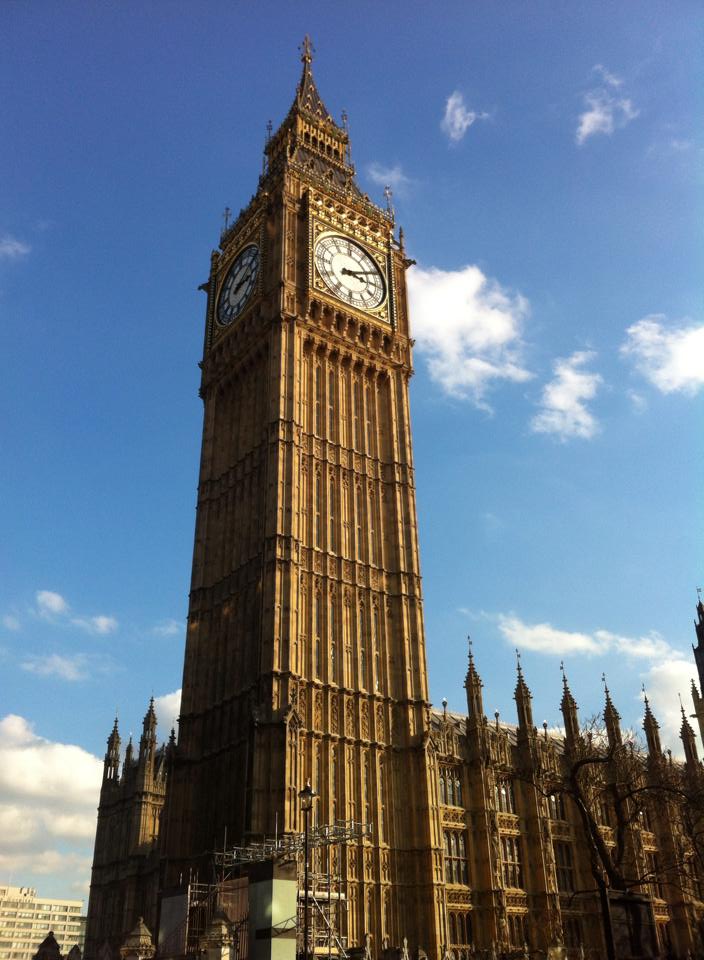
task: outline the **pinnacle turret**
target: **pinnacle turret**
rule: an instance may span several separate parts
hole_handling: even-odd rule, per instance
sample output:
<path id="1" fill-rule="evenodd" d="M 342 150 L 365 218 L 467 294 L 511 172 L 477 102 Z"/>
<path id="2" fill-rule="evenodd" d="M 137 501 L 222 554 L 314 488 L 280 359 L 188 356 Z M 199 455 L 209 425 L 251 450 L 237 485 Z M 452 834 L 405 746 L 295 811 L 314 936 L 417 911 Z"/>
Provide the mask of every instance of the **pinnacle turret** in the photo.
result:
<path id="1" fill-rule="evenodd" d="M 688 768 L 693 769 L 698 766 L 699 761 L 694 731 L 687 718 L 682 702 L 680 697 L 680 702 L 682 721 L 680 732 L 680 737 L 682 741 L 684 749 L 686 763 Z"/>
<path id="2" fill-rule="evenodd" d="M 143 732 L 140 740 L 139 757 L 140 769 L 153 768 L 156 748 L 157 736 L 157 720 L 154 705 L 154 697 L 152 696 L 149 702 L 148 708 L 143 721 Z"/>
<path id="3" fill-rule="evenodd" d="M 612 701 L 610 696 L 610 692 L 604 675 L 601 676 L 604 683 L 605 699 L 604 720 L 609 744 L 612 749 L 622 744 L 622 734 L 620 724 L 621 718 Z"/>
<path id="4" fill-rule="evenodd" d="M 560 706 L 565 726 L 565 740 L 568 747 L 574 746 L 579 738 L 579 728 L 578 707 L 569 687 L 567 677 L 562 662 L 560 666 L 562 673 L 563 689 L 563 693 Z"/>
<path id="5" fill-rule="evenodd" d="M 484 714 L 483 705 L 482 688 L 483 684 L 475 666 L 473 654 L 472 641 L 468 636 L 468 646 L 469 650 L 468 661 L 468 669 L 465 681 L 465 686 L 467 698 L 468 713 L 468 717 L 477 721 L 481 720 Z"/>
<path id="6" fill-rule="evenodd" d="M 120 750 L 121 743 L 118 726 L 118 718 L 116 716 L 112 730 L 107 740 L 107 748 L 104 760 L 103 780 L 117 780 L 119 776 Z"/>
<path id="7" fill-rule="evenodd" d="M 651 710 L 648 698 L 643 687 L 645 714 L 644 712 L 643 727 L 645 733 L 650 757 L 654 759 L 662 757 L 662 750 L 659 731 L 659 725 L 654 715 Z"/>
<path id="8" fill-rule="evenodd" d="M 522 669 L 519 650 L 516 651 L 517 661 L 517 682 L 514 695 L 517 707 L 519 729 L 525 733 L 532 734 L 534 730 L 532 711 L 532 695 L 524 679 Z"/>

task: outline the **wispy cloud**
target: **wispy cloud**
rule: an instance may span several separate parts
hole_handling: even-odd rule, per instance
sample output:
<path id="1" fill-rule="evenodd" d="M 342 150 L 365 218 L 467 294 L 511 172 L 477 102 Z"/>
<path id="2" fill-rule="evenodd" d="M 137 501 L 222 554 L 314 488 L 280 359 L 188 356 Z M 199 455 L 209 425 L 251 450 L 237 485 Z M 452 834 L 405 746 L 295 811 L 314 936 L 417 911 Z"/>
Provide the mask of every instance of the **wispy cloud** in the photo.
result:
<path id="1" fill-rule="evenodd" d="M 29 254 L 32 248 L 27 244 L 8 234 L 0 236 L 0 260 L 16 260 Z"/>
<path id="2" fill-rule="evenodd" d="M 447 99 L 441 126 L 443 131 L 453 143 L 459 142 L 465 135 L 468 129 L 478 120 L 483 120 L 489 117 L 488 113 L 471 110 L 466 106 L 463 95 L 458 91 L 454 91 Z"/>
<path id="3" fill-rule="evenodd" d="M 56 592 L 48 590 L 39 590 L 35 596 L 37 607 L 39 614 L 46 617 L 50 617 L 67 613 L 70 607 L 63 596 Z"/>
<path id="4" fill-rule="evenodd" d="M 578 351 L 569 357 L 556 360 L 554 364 L 554 378 L 544 386 L 540 403 L 541 409 L 532 419 L 530 425 L 533 432 L 553 434 L 563 441 L 574 437 L 588 439 L 595 436 L 599 428 L 597 418 L 587 409 L 587 402 L 595 397 L 603 378 L 597 373 L 584 370 L 583 367 L 594 359 L 595 353 L 588 351 Z"/>
<path id="5" fill-rule="evenodd" d="M 114 617 L 105 615 L 96 615 L 98 616 L 72 618 L 71 623 L 90 633 L 101 635 L 105 635 L 116 631 L 118 627 L 118 622 Z"/>
<path id="6" fill-rule="evenodd" d="M 529 314 L 529 301 L 519 293 L 512 293 L 484 274 L 477 266 L 470 265 L 455 271 L 416 267 L 409 271 L 407 279 L 418 351 L 426 356 L 430 376 L 449 395 L 470 400 L 478 407 L 490 411 L 486 396 L 491 386 L 500 381 L 524 382 L 533 376 L 523 365 L 522 327 Z"/>
<path id="7" fill-rule="evenodd" d="M 413 180 L 405 174 L 400 164 L 396 164 L 389 166 L 376 162 L 373 162 L 367 166 L 367 173 L 372 182 L 383 187 L 389 186 L 395 195 L 402 197 L 407 194 L 409 189 L 413 185 Z"/>
<path id="8" fill-rule="evenodd" d="M 665 316 L 657 314 L 645 317 L 626 329 L 626 340 L 621 348 L 622 355 L 632 360 L 638 372 L 662 393 L 666 394 L 680 392 L 693 395 L 704 386 L 704 325 L 684 324 L 679 325 L 669 324 Z"/>
<path id="9" fill-rule="evenodd" d="M 634 105 L 632 99 L 621 94 L 623 80 L 599 64 L 593 68 L 601 83 L 583 94 L 584 110 L 579 116 L 576 137 L 577 144 L 581 146 L 591 137 L 600 134 L 610 136 L 616 130 L 624 127 L 640 114 Z"/>
<path id="10" fill-rule="evenodd" d="M 19 631 L 21 628 L 21 623 L 18 617 L 11 614 L 9 614 L 2 617 L 2 623 L 5 629 L 15 632 Z"/>
<path id="11" fill-rule="evenodd" d="M 673 654 L 672 648 L 656 631 L 640 637 L 623 636 L 604 629 L 599 629 L 588 633 L 562 630 L 554 627 L 549 623 L 528 624 L 515 615 L 500 614 L 498 618 L 499 630 L 509 645 L 538 653 L 562 657 L 572 655 L 596 656 L 611 653 L 635 659 L 646 659 L 664 658 Z"/>
<path id="12" fill-rule="evenodd" d="M 86 669 L 86 655 L 78 654 L 71 656 L 64 656 L 57 654 L 48 655 L 29 655 L 21 664 L 22 669 L 43 677 L 56 677 L 63 680 L 72 682 L 84 680 L 88 675 Z"/>
<path id="13" fill-rule="evenodd" d="M 61 619 L 87 632 L 98 635 L 105 635 L 116 631 L 118 627 L 118 620 L 113 616 L 102 614 L 90 616 L 84 615 L 78 615 L 66 620 L 71 608 L 67 600 L 60 594 L 54 591 L 46 590 L 40 590 L 35 594 L 36 606 L 36 611 L 40 617 L 52 621 L 57 621 Z"/>
<path id="14" fill-rule="evenodd" d="M 168 618 L 155 625 L 152 629 L 152 633 L 158 636 L 165 637 L 170 637 L 185 633 L 185 628 L 182 623 L 172 618 Z"/>

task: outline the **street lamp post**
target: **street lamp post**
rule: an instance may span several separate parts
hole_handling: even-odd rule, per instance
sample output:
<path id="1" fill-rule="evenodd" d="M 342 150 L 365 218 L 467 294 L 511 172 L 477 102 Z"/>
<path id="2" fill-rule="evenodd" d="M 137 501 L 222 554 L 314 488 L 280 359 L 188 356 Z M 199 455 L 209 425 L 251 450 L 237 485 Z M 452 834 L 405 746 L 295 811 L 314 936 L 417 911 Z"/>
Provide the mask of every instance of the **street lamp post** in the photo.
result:
<path id="1" fill-rule="evenodd" d="M 299 793 L 300 807 L 304 817 L 304 915 L 303 954 L 304 960 L 308 960 L 309 948 L 309 820 L 314 798 L 317 796 L 308 779 L 305 786 Z"/>

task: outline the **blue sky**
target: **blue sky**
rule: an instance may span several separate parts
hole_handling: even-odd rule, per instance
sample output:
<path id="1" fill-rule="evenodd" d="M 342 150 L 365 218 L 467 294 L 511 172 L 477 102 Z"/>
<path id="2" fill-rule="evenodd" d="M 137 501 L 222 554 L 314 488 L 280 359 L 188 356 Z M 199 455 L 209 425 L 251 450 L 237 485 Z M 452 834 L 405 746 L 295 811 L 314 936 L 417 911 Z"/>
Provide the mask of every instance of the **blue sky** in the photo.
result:
<path id="1" fill-rule="evenodd" d="M 416 369 L 411 388 L 431 697 L 462 710 L 467 632 L 473 635 L 488 711 L 513 720 L 514 646 L 520 646 L 537 722 L 559 723 L 561 658 L 584 716 L 600 708 L 603 670 L 626 724 L 639 724 L 642 681 L 674 747 L 678 689 L 687 694 L 696 585 L 702 583 L 702 421 L 704 388 L 704 315 L 701 302 L 702 204 L 702 13 L 699 4 L 446 3 L 426 4 L 154 3 L 54 4 L 32 0 L 0 9 L 0 411 L 0 827 L 0 878 L 57 893 L 86 890 L 99 762 L 116 708 L 123 733 L 137 731 L 152 692 L 169 724 L 180 684 L 201 423 L 197 393 L 204 304 L 198 285 L 205 279 L 226 203 L 237 212 L 256 188 L 267 119 L 282 120 L 299 77 L 298 45 L 306 31 L 314 36 L 316 81 L 332 114 L 347 110 L 359 184 L 381 203 L 386 182 L 416 267 L 409 271 Z"/>

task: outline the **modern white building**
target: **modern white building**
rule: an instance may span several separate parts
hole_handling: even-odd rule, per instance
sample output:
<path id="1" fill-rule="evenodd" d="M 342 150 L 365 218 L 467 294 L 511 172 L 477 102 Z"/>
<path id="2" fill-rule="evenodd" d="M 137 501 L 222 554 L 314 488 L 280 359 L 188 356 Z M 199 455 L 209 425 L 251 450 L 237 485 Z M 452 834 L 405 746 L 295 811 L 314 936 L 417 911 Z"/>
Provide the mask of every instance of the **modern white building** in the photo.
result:
<path id="1" fill-rule="evenodd" d="M 0 885 L 0 960 L 30 960 L 49 931 L 53 932 L 64 956 L 76 943 L 83 952 L 86 918 L 82 915 L 82 900 L 57 899 L 38 896 L 35 889 L 28 887 L 17 887 Z"/>

